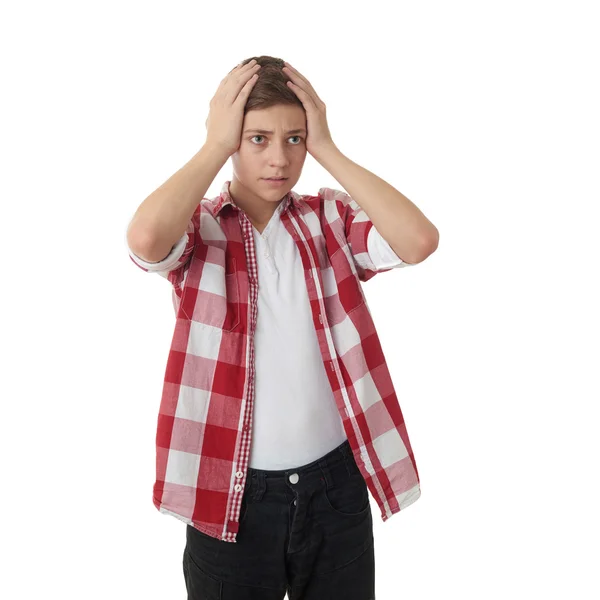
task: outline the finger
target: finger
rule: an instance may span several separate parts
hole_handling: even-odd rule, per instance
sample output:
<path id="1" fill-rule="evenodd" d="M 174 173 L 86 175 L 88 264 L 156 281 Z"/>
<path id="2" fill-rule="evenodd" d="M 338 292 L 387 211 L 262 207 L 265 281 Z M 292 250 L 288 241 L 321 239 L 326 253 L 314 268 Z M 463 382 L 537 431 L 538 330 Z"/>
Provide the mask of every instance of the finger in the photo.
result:
<path id="1" fill-rule="evenodd" d="M 308 80 L 303 76 L 299 72 L 293 68 L 287 63 L 285 63 L 286 67 L 284 72 L 289 76 L 292 81 L 292 83 L 300 87 L 308 93 L 311 97 L 315 106 L 318 102 L 322 102 L 318 95 Z"/>
<path id="2" fill-rule="evenodd" d="M 284 71 L 286 71 L 289 75 L 294 76 L 302 81 L 308 86 L 310 86 L 310 84 L 308 80 L 297 70 L 287 63 L 285 63 L 286 67 L 284 67 Z"/>
<path id="3" fill-rule="evenodd" d="M 256 59 L 252 59 L 246 63 L 240 63 L 233 68 L 228 74 L 229 75 L 236 73 L 242 72 L 252 67 L 257 64 L 257 63 Z"/>
<path id="4" fill-rule="evenodd" d="M 227 83 L 225 91 L 225 98 L 232 103 L 236 100 L 241 90 L 248 81 L 256 75 L 260 69 L 260 65 L 257 64 L 242 72 Z"/>
<path id="5" fill-rule="evenodd" d="M 300 81 L 296 80 L 296 82 L 292 81 L 288 81 L 287 84 L 292 90 L 296 92 L 303 104 L 310 103 L 310 105 L 316 108 L 321 101 L 316 96 L 316 94 L 309 85 L 307 86 L 304 81 Z"/>
<path id="6" fill-rule="evenodd" d="M 238 102 L 238 104 L 245 104 L 250 93 L 254 85 L 258 79 L 258 74 L 254 74 L 246 83 L 242 88 L 234 102 Z"/>
<path id="7" fill-rule="evenodd" d="M 305 107 L 306 108 L 309 103 L 311 107 L 318 108 L 315 101 L 311 94 L 306 91 L 298 85 L 291 82 L 286 83 L 297 95 L 302 102 Z"/>
<path id="8" fill-rule="evenodd" d="M 233 73 L 233 77 L 243 78 L 249 73 L 253 73 L 257 71 L 261 66 L 255 61 L 251 61 L 242 66 Z"/>

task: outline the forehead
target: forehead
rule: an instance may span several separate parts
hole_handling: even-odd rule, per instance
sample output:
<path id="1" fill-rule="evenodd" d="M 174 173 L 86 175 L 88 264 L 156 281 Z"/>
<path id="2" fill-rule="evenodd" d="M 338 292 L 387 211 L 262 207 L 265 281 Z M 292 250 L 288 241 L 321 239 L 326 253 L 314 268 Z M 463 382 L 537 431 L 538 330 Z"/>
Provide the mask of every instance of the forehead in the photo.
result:
<path id="1" fill-rule="evenodd" d="M 306 129 L 306 115 L 304 110 L 300 107 L 296 105 L 276 105 L 265 109 L 257 109 L 248 111 L 244 118 L 244 130 L 251 129 L 258 129 L 276 131 L 280 131 L 286 133 L 291 130 L 302 129 Z"/>

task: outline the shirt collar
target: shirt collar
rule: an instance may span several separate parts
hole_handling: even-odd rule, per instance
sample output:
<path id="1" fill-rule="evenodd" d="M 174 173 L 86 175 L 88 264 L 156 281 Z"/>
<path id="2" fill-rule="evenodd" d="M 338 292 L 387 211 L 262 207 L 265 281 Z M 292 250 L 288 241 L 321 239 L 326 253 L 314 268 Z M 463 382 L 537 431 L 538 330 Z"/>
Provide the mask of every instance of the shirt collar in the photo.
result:
<path id="1" fill-rule="evenodd" d="M 230 205 L 239 210 L 239 208 L 235 203 L 230 194 L 229 188 L 230 188 L 231 181 L 227 180 L 223 185 L 219 196 L 213 201 L 215 218 L 226 205 Z M 292 190 L 290 190 L 286 195 L 281 202 L 280 210 L 284 211 L 291 207 L 300 208 L 300 195 Z"/>

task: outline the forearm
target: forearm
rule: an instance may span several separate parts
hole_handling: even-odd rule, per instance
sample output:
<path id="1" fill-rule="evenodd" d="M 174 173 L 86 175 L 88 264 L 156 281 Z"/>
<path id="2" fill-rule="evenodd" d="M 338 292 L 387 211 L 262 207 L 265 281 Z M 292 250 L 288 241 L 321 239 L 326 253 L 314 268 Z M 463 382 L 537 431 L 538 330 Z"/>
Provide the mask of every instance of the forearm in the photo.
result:
<path id="1" fill-rule="evenodd" d="M 142 202 L 134 214 L 127 231 L 128 243 L 133 252 L 146 261 L 155 262 L 164 258 L 183 235 L 192 216 L 198 205 L 205 195 L 209 187 L 229 157 L 220 148 L 204 144 L 200 150 L 179 170 Z"/>
<path id="2" fill-rule="evenodd" d="M 348 158 L 334 145 L 314 157 L 343 187 L 365 212 L 381 235 L 390 245 L 398 255 L 408 262 L 416 263 L 421 261 L 434 251 L 439 233 L 437 229 L 425 216 L 415 204 L 384 180 Z"/>

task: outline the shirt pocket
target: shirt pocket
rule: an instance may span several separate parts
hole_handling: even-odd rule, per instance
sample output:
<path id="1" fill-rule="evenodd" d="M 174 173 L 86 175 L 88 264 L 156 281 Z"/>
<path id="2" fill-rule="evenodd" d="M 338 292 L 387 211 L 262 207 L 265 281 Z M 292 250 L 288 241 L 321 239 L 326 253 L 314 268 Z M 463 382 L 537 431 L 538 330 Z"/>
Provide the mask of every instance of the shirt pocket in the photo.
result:
<path id="1" fill-rule="evenodd" d="M 240 290 L 236 258 L 226 255 L 225 251 L 215 247 L 211 247 L 204 258 L 197 255 L 193 256 L 185 281 L 180 304 L 181 315 L 194 322 L 219 328 L 225 331 L 232 331 L 240 324 Z M 210 254 L 211 260 L 206 260 Z"/>

